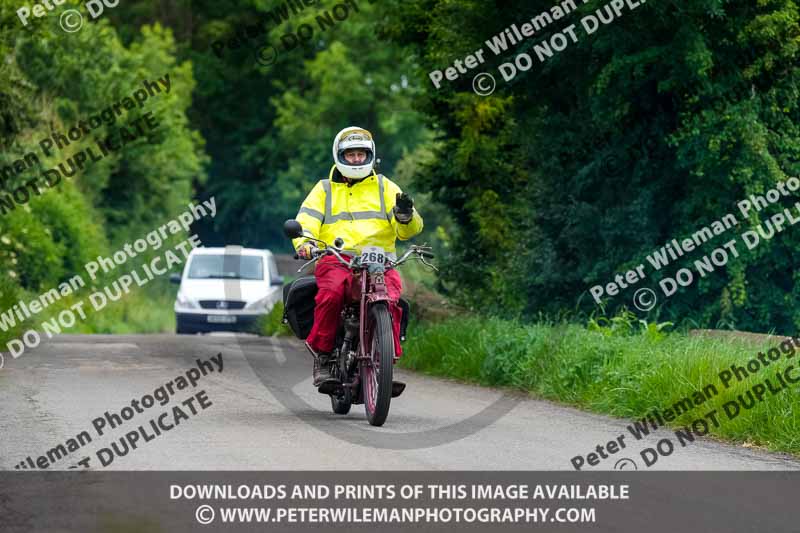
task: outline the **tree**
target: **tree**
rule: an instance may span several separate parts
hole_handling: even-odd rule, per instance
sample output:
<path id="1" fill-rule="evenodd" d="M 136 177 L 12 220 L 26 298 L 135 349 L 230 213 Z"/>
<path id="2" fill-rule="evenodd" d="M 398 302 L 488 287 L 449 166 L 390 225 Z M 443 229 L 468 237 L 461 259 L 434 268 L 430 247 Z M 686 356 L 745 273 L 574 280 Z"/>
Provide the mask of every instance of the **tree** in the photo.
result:
<path id="1" fill-rule="evenodd" d="M 447 205 L 461 228 L 449 275 L 461 287 L 464 298 L 474 304 L 494 303 L 496 312 L 533 316 L 540 311 L 556 312 L 565 308 L 596 309 L 586 289 L 612 279 L 614 274 L 645 261 L 646 255 L 674 238 L 682 238 L 734 209 L 736 202 L 798 172 L 798 12 L 793 1 L 775 1 L 759 3 L 708 1 L 690 4 L 669 2 L 643 4 L 588 36 L 578 21 L 602 8 L 603 2 L 586 3 L 485 67 L 500 78 L 497 66 L 527 49 L 535 64 L 487 98 L 473 94 L 469 79 L 435 90 L 430 86 L 417 104 L 443 137 L 437 159 L 419 176 L 420 187 L 435 187 L 436 197 Z M 794 330 L 800 323 L 796 302 L 797 270 L 791 252 L 800 236 L 788 232 L 663 302 L 662 313 L 714 326 L 721 321 L 745 328 Z M 400 4 L 394 14 L 394 37 L 404 44 L 415 45 L 422 60 L 419 78 L 485 45 L 484 41 L 516 22 L 518 26 L 553 6 L 548 2 L 504 1 L 500 10 L 488 3 L 418 0 Z M 531 46 L 548 40 L 574 22 L 579 40 L 541 63 Z M 608 300 L 609 309 L 630 302 L 630 293 Z M 753 227 L 765 217 L 755 212 L 737 231 Z M 663 273 L 651 273 L 647 281 L 653 286 Z M 694 255 L 674 267 L 691 265 Z"/>

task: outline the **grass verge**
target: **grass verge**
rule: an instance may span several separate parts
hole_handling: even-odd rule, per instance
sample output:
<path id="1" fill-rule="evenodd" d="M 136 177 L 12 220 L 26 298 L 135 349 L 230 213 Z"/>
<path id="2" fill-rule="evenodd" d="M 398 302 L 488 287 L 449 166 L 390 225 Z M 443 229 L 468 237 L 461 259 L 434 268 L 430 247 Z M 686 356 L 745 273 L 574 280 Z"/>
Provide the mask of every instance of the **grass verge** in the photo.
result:
<path id="1" fill-rule="evenodd" d="M 682 333 L 662 333 L 652 326 L 622 334 L 619 330 L 600 327 L 589 328 L 574 324 L 541 324 L 529 325 L 493 318 L 461 317 L 434 324 L 417 324 L 410 330 L 400 364 L 407 369 L 493 386 L 508 386 L 528 391 L 540 397 L 631 420 L 639 419 L 655 410 L 664 413 L 669 409 L 678 415 L 669 425 L 682 428 L 716 409 L 719 428 L 709 422 L 710 434 L 728 440 L 796 454 L 800 453 L 800 385 L 787 383 L 788 387 L 775 394 L 768 392 L 750 410 L 740 406 L 739 415 L 730 420 L 722 407 L 727 402 L 735 402 L 754 386 L 768 379 L 778 388 L 775 372 L 793 365 L 792 377 L 800 378 L 795 358 L 786 354 L 739 383 L 734 379 L 727 389 L 718 374 L 735 364 L 743 366 L 771 345 L 755 345 L 750 341 L 690 336 Z M 673 406 L 705 388 L 712 383 L 717 391 L 691 403 L 692 408 L 679 413 Z"/>
<path id="2" fill-rule="evenodd" d="M 270 312 L 259 319 L 255 328 L 259 335 L 266 336 L 293 336 L 293 334 L 287 325 L 283 324 L 282 320 L 284 308 L 282 301 L 280 301 L 275 304 Z"/>

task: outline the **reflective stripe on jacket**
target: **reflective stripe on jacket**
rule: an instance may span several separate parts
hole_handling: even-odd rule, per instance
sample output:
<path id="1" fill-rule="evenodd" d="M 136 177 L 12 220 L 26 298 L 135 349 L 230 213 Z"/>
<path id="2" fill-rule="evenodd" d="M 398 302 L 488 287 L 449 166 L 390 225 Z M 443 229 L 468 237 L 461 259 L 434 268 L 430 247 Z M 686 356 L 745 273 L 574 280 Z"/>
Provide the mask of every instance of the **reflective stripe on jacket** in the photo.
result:
<path id="1" fill-rule="evenodd" d="M 364 246 L 377 246 L 392 254 L 396 251 L 395 244 L 396 239 L 407 240 L 420 233 L 423 228 L 423 220 L 414 208 L 412 220 L 407 224 L 402 224 L 395 219 L 393 212 L 397 193 L 402 192 L 400 188 L 385 176 L 374 174 L 350 185 L 343 181 L 338 173 L 334 174 L 335 164 L 329 174 L 329 178 L 318 182 L 305 199 L 296 217 L 303 228 L 306 235 L 317 238 L 331 244 L 338 236 L 344 240 L 344 249 L 358 254 Z M 292 241 L 296 249 L 308 239 L 298 238 Z"/>

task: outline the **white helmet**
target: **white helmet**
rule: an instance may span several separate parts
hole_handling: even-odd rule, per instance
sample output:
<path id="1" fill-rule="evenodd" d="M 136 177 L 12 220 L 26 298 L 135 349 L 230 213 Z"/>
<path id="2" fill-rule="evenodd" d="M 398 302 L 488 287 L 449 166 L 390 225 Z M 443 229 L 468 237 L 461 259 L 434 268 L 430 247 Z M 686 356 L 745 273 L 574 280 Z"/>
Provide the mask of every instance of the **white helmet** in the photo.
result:
<path id="1" fill-rule="evenodd" d="M 353 127 L 349 127 L 340 131 L 334 139 L 332 151 L 335 164 L 340 173 L 347 178 L 357 180 L 362 179 L 369 175 L 372 171 L 375 158 L 375 144 L 371 133 L 363 128 Z M 360 165 L 354 166 L 349 164 L 344 157 L 344 151 L 353 148 L 364 149 L 367 153 L 367 159 Z"/>

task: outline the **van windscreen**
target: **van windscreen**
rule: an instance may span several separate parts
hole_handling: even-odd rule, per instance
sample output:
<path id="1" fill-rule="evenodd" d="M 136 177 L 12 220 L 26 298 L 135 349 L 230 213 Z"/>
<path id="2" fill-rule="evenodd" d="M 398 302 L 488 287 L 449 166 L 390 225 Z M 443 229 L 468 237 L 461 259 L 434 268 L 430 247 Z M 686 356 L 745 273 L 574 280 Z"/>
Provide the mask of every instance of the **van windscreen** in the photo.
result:
<path id="1" fill-rule="evenodd" d="M 188 279 L 231 279 L 264 280 L 263 262 L 261 257 L 257 256 L 233 255 L 194 255 L 189 268 Z"/>

